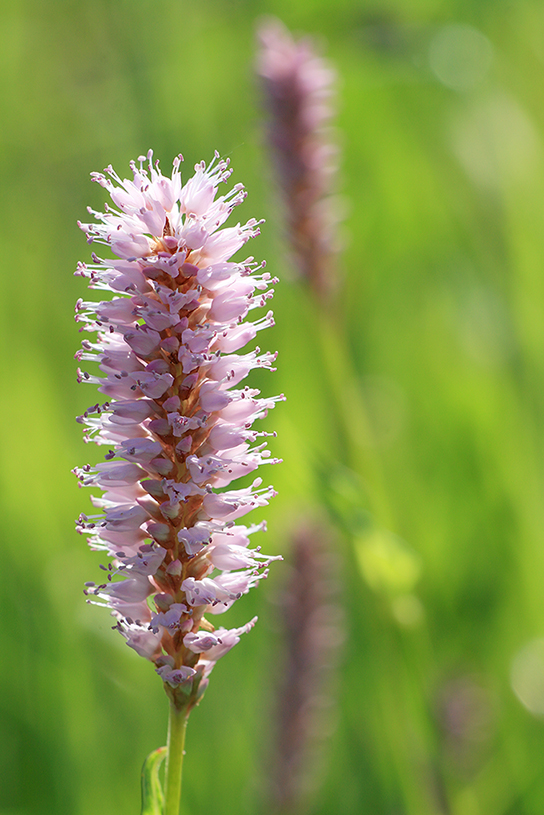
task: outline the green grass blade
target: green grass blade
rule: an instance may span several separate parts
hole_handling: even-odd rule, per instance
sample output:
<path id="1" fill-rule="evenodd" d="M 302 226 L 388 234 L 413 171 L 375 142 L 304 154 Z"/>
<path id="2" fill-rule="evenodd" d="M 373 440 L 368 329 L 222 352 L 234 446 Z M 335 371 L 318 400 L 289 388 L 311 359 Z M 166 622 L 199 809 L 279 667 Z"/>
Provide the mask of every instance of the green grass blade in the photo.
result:
<path id="1" fill-rule="evenodd" d="M 162 762 L 166 756 L 167 752 L 167 747 L 160 747 L 149 754 L 144 763 L 142 768 L 141 779 L 141 786 L 142 802 L 141 815 L 162 815 L 164 806 L 164 795 L 161 782 L 159 776 L 159 772 Z"/>

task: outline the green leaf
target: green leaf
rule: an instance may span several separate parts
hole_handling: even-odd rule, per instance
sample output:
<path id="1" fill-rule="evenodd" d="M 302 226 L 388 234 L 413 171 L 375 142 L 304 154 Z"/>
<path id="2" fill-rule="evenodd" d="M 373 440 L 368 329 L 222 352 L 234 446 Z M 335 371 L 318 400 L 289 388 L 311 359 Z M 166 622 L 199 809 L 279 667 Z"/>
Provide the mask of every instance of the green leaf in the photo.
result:
<path id="1" fill-rule="evenodd" d="M 164 795 L 161 782 L 159 776 L 159 772 L 162 762 L 166 756 L 168 749 L 164 746 L 157 749 L 150 753 L 143 764 L 141 776 L 141 784 L 142 802 L 141 815 L 163 815 L 164 803 Z"/>

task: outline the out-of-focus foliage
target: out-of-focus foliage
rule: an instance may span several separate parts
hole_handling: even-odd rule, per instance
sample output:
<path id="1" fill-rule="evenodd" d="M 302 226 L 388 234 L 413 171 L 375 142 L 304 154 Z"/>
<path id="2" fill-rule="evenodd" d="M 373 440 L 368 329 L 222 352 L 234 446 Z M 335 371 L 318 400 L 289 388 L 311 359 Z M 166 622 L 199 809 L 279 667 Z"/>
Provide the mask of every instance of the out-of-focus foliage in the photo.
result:
<path id="1" fill-rule="evenodd" d="M 266 217 L 263 236 L 249 248 L 282 280 L 275 301 L 277 326 L 260 343 L 280 351 L 277 375 L 253 379 L 268 393 L 284 391 L 288 397 L 268 422 L 280 432 L 273 449 L 286 462 L 269 473 L 280 494 L 266 513 L 273 551 L 284 548 L 297 518 L 319 506 L 335 525 L 346 633 L 334 720 L 316 791 L 308 802 L 311 815 L 540 815 L 544 807 L 544 466 L 544 6 L 536 0 L 387 0 L 274 0 L 96 0 L 92 3 L 2 0 L 0 132 L 2 287 L 0 330 L 4 371 L 0 396 L 2 547 L 0 653 L 0 815 L 131 815 L 139 810 L 139 771 L 144 757 L 165 741 L 167 704 L 157 676 L 111 629 L 108 614 L 83 604 L 82 582 L 96 578 L 100 560 L 73 531 L 73 519 L 90 505 L 69 470 L 99 454 L 83 445 L 74 417 L 97 399 L 91 387 L 76 386 L 74 354 L 80 339 L 70 313 L 85 287 L 71 272 L 90 252 L 74 221 L 103 201 L 102 189 L 89 183 L 89 173 L 112 163 L 120 173 L 151 146 L 165 169 L 180 150 L 190 165 L 220 150 L 251 194 L 239 218 Z M 293 30 L 320 36 L 339 73 L 345 226 L 344 279 L 337 314 L 326 322 L 302 285 L 291 279 L 272 172 L 263 144 L 258 89 L 252 73 L 255 23 L 261 14 L 276 14 Z M 184 773 L 184 812 L 264 813 L 273 693 L 281 671 L 277 608 L 283 566 L 276 563 L 269 581 L 228 617 L 234 626 L 258 612 L 260 624 L 216 669 L 204 702 L 190 717 Z"/>

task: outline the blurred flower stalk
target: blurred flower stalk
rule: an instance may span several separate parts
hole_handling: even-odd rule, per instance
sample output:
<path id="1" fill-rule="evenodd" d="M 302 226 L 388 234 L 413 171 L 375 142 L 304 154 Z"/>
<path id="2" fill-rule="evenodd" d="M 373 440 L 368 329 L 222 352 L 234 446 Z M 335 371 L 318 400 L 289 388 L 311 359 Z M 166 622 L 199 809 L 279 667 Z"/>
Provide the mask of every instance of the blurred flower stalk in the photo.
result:
<path id="1" fill-rule="evenodd" d="M 388 531 L 396 526 L 384 479 L 381 456 L 366 403 L 360 375 L 352 355 L 341 293 L 340 243 L 338 229 L 343 207 L 337 193 L 338 155 L 337 136 L 332 124 L 336 108 L 336 74 L 309 38 L 296 40 L 279 20 L 268 19 L 260 26 L 257 65 L 266 115 L 267 140 L 282 202 L 281 216 L 287 232 L 289 260 L 298 277 L 295 283 L 304 309 L 304 332 L 313 366 L 320 371 L 327 406 L 321 436 L 328 442 L 320 448 L 321 434 L 306 439 L 306 458 L 313 462 L 320 500 L 351 545 L 346 555 L 374 595 L 371 613 L 378 618 L 382 609 L 385 630 L 393 619 L 419 620 L 420 604 L 411 592 L 419 574 L 417 560 L 405 543 Z M 308 807 L 311 794 L 322 780 L 310 759 L 319 731 L 327 732 L 327 724 L 319 721 L 318 706 L 334 708 L 334 669 L 339 657 L 340 637 L 330 622 L 340 618 L 335 591 L 328 594 L 315 586 L 335 583 L 331 571 L 325 584 L 321 565 L 331 546 L 332 531 L 315 510 L 307 512 L 309 522 L 305 528 L 294 525 L 291 537 L 291 558 L 296 577 L 285 589 L 282 606 L 297 610 L 282 622 L 285 644 L 283 673 L 290 678 L 278 691 L 278 727 L 272 795 L 276 813 L 299 813 Z M 392 710 L 399 699 L 390 699 Z M 376 637 L 376 653 L 382 649 Z"/>
<path id="2" fill-rule="evenodd" d="M 321 361 L 330 360 L 333 368 L 345 365 L 346 356 L 333 332 L 334 295 L 340 288 L 338 236 L 339 207 L 336 193 L 338 152 L 331 123 L 335 112 L 335 72 L 317 53 L 309 37 L 296 42 L 280 21 L 268 18 L 258 29 L 259 48 L 257 65 L 267 117 L 267 139 L 282 203 L 282 220 L 286 228 L 290 264 L 300 283 L 305 301 L 315 308 L 316 348 Z M 332 529 L 315 510 L 305 510 L 306 519 L 297 518 L 290 533 L 291 579 L 285 583 L 281 596 L 279 619 L 283 635 L 282 679 L 278 683 L 275 716 L 276 726 L 269 791 L 272 810 L 281 815 L 305 811 L 316 786 L 325 733 L 330 732 L 334 702 L 335 677 L 342 637 L 334 563 L 338 566 L 338 553 L 331 555 Z M 329 389 L 331 419 L 336 418 L 335 388 Z M 323 369 L 329 377 L 329 365 L 325 362 Z"/>
<path id="3" fill-rule="evenodd" d="M 260 230 L 257 221 L 220 228 L 246 194 L 240 183 L 221 196 L 217 190 L 232 174 L 227 162 L 216 155 L 210 164 L 196 164 L 194 176 L 182 185 L 180 170 L 181 156 L 175 159 L 171 177 L 163 175 L 150 153 L 131 164 L 133 179 L 121 179 L 111 167 L 92 176 L 110 195 L 114 206 L 105 205 L 105 213 L 90 211 L 97 223 L 80 224 L 90 243 L 102 243 L 112 251 L 114 259 L 93 258 L 93 265 L 80 264 L 76 273 L 89 279 L 89 287 L 114 294 L 109 300 L 77 303 L 76 318 L 82 330 L 97 336 L 83 341 L 77 359 L 98 364 L 100 375 L 79 370 L 78 380 L 96 385 L 107 401 L 92 405 L 78 420 L 86 425 L 85 438 L 107 448 L 104 462 L 75 470 L 82 485 L 101 489 L 104 495 L 90 499 L 100 514 L 79 516 L 78 528 L 93 549 L 106 552 L 105 581 L 85 584 L 89 601 L 109 607 L 118 630 L 132 649 L 153 663 L 170 700 L 164 815 L 178 815 L 184 738 L 188 714 L 201 699 L 215 663 L 254 626 L 256 618 L 237 628 L 216 627 L 206 615 L 220 615 L 267 574 L 269 562 L 281 558 L 264 555 L 249 537 L 266 526 L 236 523 L 254 508 L 266 505 L 275 492 L 258 477 L 248 486 L 232 488 L 232 482 L 256 471 L 261 464 L 275 462 L 254 426 L 282 397 L 262 398 L 258 390 L 241 384 L 252 368 L 273 369 L 275 355 L 257 348 L 244 354 L 236 353 L 273 322 L 272 311 L 253 321 L 246 319 L 252 310 L 267 306 L 275 280 L 251 257 L 240 263 L 229 258 Z"/>
<path id="4" fill-rule="evenodd" d="M 338 221 L 338 202 L 334 197 L 338 150 L 332 138 L 331 122 L 334 114 L 335 72 L 317 53 L 309 38 L 296 42 L 279 20 L 271 19 L 262 24 L 258 32 L 260 44 L 257 69 L 260 76 L 266 107 L 269 113 L 268 138 L 273 156 L 284 209 L 293 266 L 323 303 L 338 283 L 336 226 Z"/>
<path id="5" fill-rule="evenodd" d="M 284 637 L 284 655 L 274 718 L 276 739 L 269 787 L 273 812 L 284 815 L 303 812 L 313 791 L 317 771 L 322 764 L 325 742 L 334 725 L 334 701 L 339 650 L 344 638 L 343 616 L 338 600 L 340 585 L 337 572 L 339 562 L 338 553 L 332 551 L 331 543 L 336 537 L 330 525 L 322 519 L 300 520 L 290 542 L 290 572 L 279 597 L 278 605 Z"/>
<path id="6" fill-rule="evenodd" d="M 383 483 L 383 476 L 357 374 L 352 365 L 344 317 L 337 309 L 342 279 L 340 257 L 339 224 L 343 216 L 344 205 L 338 193 L 339 151 L 337 133 L 333 125 L 337 105 L 336 72 L 319 53 L 310 37 L 295 40 L 279 19 L 265 19 L 258 30 L 259 48 L 257 66 L 267 118 L 266 125 L 267 138 L 282 203 L 282 219 L 286 227 L 290 262 L 314 305 L 312 325 L 328 385 L 332 421 L 341 450 L 337 450 L 336 459 L 364 475 L 374 513 L 384 522 L 391 523 L 391 511 Z"/>

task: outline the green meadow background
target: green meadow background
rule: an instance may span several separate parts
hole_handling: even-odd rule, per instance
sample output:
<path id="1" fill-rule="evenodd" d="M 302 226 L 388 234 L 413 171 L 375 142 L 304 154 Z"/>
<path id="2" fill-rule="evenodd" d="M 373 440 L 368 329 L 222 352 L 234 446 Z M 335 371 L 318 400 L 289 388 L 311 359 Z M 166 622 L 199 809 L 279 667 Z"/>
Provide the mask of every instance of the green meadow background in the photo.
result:
<path id="1" fill-rule="evenodd" d="M 275 298 L 276 328 L 259 337 L 262 346 L 279 352 L 278 373 L 258 380 L 265 393 L 287 393 L 266 424 L 279 432 L 271 447 L 285 462 L 263 474 L 280 492 L 265 514 L 270 530 L 261 541 L 264 551 L 286 555 L 267 581 L 228 613 L 232 626 L 259 614 L 259 625 L 216 667 L 205 699 L 190 719 L 184 775 L 183 814 L 268 815 L 274 811 L 267 792 L 273 759 L 274 694 L 282 675 L 281 605 L 293 531 L 303 519 L 316 519 L 330 534 L 344 642 L 330 651 L 337 668 L 327 685 L 329 718 L 309 792 L 295 812 L 318 815 L 542 815 L 544 798 L 544 6 L 539 0 L 199 0 L 56 0 L 0 0 L 0 197 L 2 386 L 0 392 L 0 814 L 10 815 L 134 815 L 139 812 L 139 771 L 145 755 L 166 741 L 167 702 L 156 674 L 111 631 L 107 611 L 85 605 L 81 585 L 97 576 L 100 559 L 73 530 L 74 517 L 89 508 L 87 491 L 79 491 L 70 468 L 99 458 L 99 451 L 85 446 L 74 417 L 97 399 L 95 389 L 76 385 L 74 355 L 80 340 L 72 315 L 77 297 L 88 297 L 83 280 L 72 276 L 78 259 L 89 260 L 89 249 L 75 222 L 103 205 L 103 191 L 88 175 L 110 163 L 124 176 L 130 160 L 152 148 L 167 172 L 176 153 L 183 152 L 187 170 L 219 149 L 251 193 L 238 216 L 266 218 L 262 235 L 249 249 L 282 279 Z M 293 32 L 314 34 L 338 72 L 342 227 L 342 281 L 336 308 L 325 314 L 291 270 L 272 166 L 264 145 L 262 104 L 254 72 L 256 22 L 265 14 L 277 15 Z"/>

